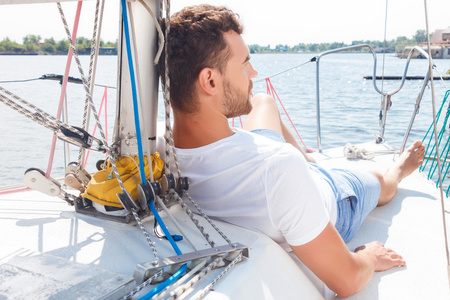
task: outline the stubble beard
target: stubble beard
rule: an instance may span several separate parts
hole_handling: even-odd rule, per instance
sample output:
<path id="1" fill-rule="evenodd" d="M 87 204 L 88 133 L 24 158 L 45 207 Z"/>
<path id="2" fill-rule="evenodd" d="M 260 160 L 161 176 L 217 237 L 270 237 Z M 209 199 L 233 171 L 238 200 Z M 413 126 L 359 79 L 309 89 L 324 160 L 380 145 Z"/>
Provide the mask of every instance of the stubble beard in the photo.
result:
<path id="1" fill-rule="evenodd" d="M 252 106 L 250 100 L 251 97 L 250 94 L 253 87 L 253 83 L 250 79 L 249 84 L 249 88 L 247 92 L 243 92 L 237 88 L 233 89 L 229 81 L 227 79 L 224 83 L 224 103 L 225 115 L 227 118 L 231 118 L 249 114 L 252 110 Z"/>

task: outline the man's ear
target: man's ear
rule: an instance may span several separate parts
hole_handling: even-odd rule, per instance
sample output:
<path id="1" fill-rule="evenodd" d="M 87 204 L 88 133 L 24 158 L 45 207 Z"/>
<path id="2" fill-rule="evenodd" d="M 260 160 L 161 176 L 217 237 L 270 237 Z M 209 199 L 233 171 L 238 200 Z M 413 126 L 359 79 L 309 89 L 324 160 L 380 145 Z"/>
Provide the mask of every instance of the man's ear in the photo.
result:
<path id="1" fill-rule="evenodd" d="M 209 68 L 205 68 L 200 71 L 198 78 L 198 81 L 199 85 L 204 92 L 210 95 L 215 95 L 217 92 L 217 85 L 219 78 L 218 73 L 216 70 Z"/>

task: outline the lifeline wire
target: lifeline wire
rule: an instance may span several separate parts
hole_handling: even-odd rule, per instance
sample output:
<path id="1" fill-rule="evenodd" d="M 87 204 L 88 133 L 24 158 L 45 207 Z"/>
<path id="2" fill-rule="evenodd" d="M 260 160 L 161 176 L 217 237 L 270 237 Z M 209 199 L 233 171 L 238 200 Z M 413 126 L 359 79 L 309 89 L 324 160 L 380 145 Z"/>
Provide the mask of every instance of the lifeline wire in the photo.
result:
<path id="1" fill-rule="evenodd" d="M 288 69 L 280 72 L 273 75 L 268 76 L 265 78 L 272 78 L 287 72 L 294 69 L 301 67 L 307 64 L 308 63 L 315 61 L 315 57 L 308 60 L 301 64 Z M 259 80 L 253 82 L 255 83 L 264 81 L 267 79 L 263 78 L 265 79 L 261 79 Z"/>
<path id="2" fill-rule="evenodd" d="M 50 78 L 46 78 L 45 76 L 49 76 L 51 74 L 47 74 L 37 78 L 25 79 L 10 80 L 4 81 L 0 81 L 0 84 L 7 83 L 18 83 L 34 81 L 41 80 L 45 80 Z M 103 87 L 107 87 L 111 89 L 115 89 L 117 88 L 112 86 L 100 84 L 94 84 L 94 86 Z M 80 80 L 82 79 L 75 78 L 73 78 L 73 79 L 82 81 Z M 80 83 L 72 81 L 72 83 L 82 84 Z M 62 81 L 61 82 L 62 84 Z"/>

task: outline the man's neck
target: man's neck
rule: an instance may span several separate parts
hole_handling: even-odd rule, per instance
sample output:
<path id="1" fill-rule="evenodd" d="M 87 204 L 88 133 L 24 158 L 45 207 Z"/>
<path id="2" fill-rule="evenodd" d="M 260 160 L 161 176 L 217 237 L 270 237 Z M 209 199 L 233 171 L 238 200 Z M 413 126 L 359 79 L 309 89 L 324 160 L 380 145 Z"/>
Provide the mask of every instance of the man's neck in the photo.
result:
<path id="1" fill-rule="evenodd" d="M 174 119 L 173 134 L 175 147 L 185 149 L 201 147 L 215 142 L 230 136 L 234 133 L 230 127 L 226 118 L 222 115 L 214 115 L 214 113 L 207 114 L 203 113 L 194 113 L 190 114 L 179 112 L 174 110 Z"/>

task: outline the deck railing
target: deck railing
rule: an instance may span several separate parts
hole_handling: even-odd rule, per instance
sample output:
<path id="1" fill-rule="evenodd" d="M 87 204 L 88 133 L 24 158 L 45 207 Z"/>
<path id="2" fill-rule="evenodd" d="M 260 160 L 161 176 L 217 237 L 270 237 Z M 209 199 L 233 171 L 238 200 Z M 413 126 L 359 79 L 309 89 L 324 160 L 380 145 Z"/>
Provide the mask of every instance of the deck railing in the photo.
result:
<path id="1" fill-rule="evenodd" d="M 331 54 L 362 48 L 368 48 L 372 54 L 374 62 L 373 73 L 373 85 L 375 90 L 383 97 L 382 108 L 380 111 L 380 129 L 379 134 L 376 139 L 376 143 L 381 143 L 384 139 L 384 135 L 387 111 L 390 106 L 390 97 L 401 90 L 405 82 L 410 61 L 413 55 L 414 51 L 420 52 L 424 57 L 428 59 L 428 54 L 421 48 L 417 46 L 413 47 L 407 58 L 405 67 L 401 82 L 398 88 L 390 92 L 383 91 L 383 86 L 380 91 L 377 85 L 376 78 L 377 57 L 373 48 L 367 44 L 360 44 L 357 45 L 339 48 L 327 51 L 321 53 L 312 60 L 316 62 L 316 112 L 317 134 L 317 139 L 318 149 L 321 154 L 322 150 L 321 132 L 320 119 L 320 59 L 324 56 Z M 419 108 L 422 97 L 430 77 L 429 70 L 424 78 L 424 82 L 421 91 L 418 96 L 416 102 L 414 112 L 407 130 L 405 134 L 401 149 L 401 153 L 403 151 L 416 115 Z"/>

